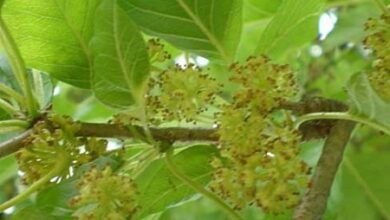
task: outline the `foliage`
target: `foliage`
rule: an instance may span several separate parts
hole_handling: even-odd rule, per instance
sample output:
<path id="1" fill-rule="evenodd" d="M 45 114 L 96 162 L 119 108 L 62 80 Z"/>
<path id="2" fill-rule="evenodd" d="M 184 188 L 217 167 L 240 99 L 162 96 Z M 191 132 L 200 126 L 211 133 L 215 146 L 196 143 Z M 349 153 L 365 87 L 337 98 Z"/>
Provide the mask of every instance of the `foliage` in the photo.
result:
<path id="1" fill-rule="evenodd" d="M 326 208 L 318 219 L 390 219 L 389 207 L 388 148 L 390 129 L 390 12 L 387 0 L 358 1 L 331 0 L 106 0 L 69 1 L 65 0 L 3 0 L 0 16 L 0 42 L 3 50 L 0 56 L 0 203 L 1 219 L 113 219 L 297 219 L 294 215 L 313 187 L 313 175 L 328 176 L 333 186 L 330 198 L 319 198 Z M 360 125 L 354 132 L 336 178 L 317 164 L 318 158 L 326 155 L 321 151 L 324 139 L 331 137 L 335 119 L 353 121 Z M 335 28 L 329 33 L 318 33 L 319 21 L 327 16 L 338 18 Z"/>

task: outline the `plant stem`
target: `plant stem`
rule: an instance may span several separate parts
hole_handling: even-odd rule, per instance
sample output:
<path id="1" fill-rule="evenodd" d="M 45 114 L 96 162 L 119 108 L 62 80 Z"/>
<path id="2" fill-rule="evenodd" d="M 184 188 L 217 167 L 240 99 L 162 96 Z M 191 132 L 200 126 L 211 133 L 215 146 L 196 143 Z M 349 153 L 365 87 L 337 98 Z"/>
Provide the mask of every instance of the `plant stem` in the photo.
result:
<path id="1" fill-rule="evenodd" d="M 40 189 L 43 185 L 47 183 L 53 178 L 59 175 L 63 170 L 69 166 L 70 160 L 69 156 L 68 155 L 65 151 L 62 151 L 58 153 L 57 158 L 58 158 L 57 162 L 52 170 L 40 179 L 32 184 L 31 186 L 13 198 L 4 203 L 0 205 L 0 212 L 15 205 L 16 204 L 21 202 L 28 198 L 30 195 Z"/>
<path id="2" fill-rule="evenodd" d="M 17 113 L 18 112 L 16 108 L 4 100 L 0 98 L 0 109 L 2 109 L 8 113 L 8 114 L 12 116 L 13 115 Z"/>
<path id="3" fill-rule="evenodd" d="M 346 146 L 354 129 L 355 123 L 348 121 L 341 120 L 336 122 L 336 123 L 332 128 L 324 144 L 320 158 L 315 169 L 315 172 L 311 180 L 311 185 L 302 199 L 294 214 L 293 220 L 320 220 L 325 212 L 326 210 L 328 198 L 340 163 L 341 163 Z"/>
<path id="4" fill-rule="evenodd" d="M 2 18 L 0 18 L 0 42 L 4 48 L 8 57 L 9 62 L 10 62 L 13 73 L 14 73 L 19 84 L 22 89 L 25 96 L 27 100 L 28 111 L 30 114 L 30 116 L 34 118 L 38 113 L 36 102 L 32 92 L 32 88 L 29 81 L 27 76 L 27 72 L 22 58 L 15 43 L 14 42 Z"/>
<path id="5" fill-rule="evenodd" d="M 15 152 L 24 147 L 24 143 L 23 145 L 24 140 L 28 138 L 31 135 L 32 131 L 33 130 L 29 129 L 18 135 L 4 142 L 0 143 L 0 158 L 5 157 L 3 156 L 9 155 Z"/>
<path id="6" fill-rule="evenodd" d="M 384 14 L 388 13 L 390 11 L 388 11 L 386 6 L 384 2 L 381 0 L 374 0 L 374 1 L 379 8 L 379 9 L 383 11 Z"/>
<path id="7" fill-rule="evenodd" d="M 11 97 L 17 101 L 19 105 L 24 106 L 26 106 L 26 102 L 24 97 L 17 92 L 11 88 L 7 86 L 6 85 L 1 83 L 0 86 L 0 91 Z"/>
<path id="8" fill-rule="evenodd" d="M 28 128 L 30 125 L 30 123 L 26 121 L 22 120 L 19 120 L 13 119 L 11 120 L 6 120 L 0 121 L 0 128 L 11 127 L 18 127 L 24 129 Z"/>
<path id="9" fill-rule="evenodd" d="M 363 117 L 352 115 L 350 113 L 346 112 L 321 112 L 317 113 L 311 113 L 304 115 L 300 116 L 296 122 L 295 123 L 297 128 L 298 126 L 304 122 L 312 120 L 331 119 L 348 120 L 367 125 L 375 129 L 382 131 L 387 134 L 390 135 L 390 128 L 376 122 L 375 122 Z"/>
<path id="10" fill-rule="evenodd" d="M 165 161 L 168 168 L 172 174 L 184 183 L 195 190 L 216 203 L 219 207 L 229 215 L 231 219 L 236 220 L 242 220 L 242 218 L 230 207 L 227 204 L 214 194 L 208 191 L 198 184 L 180 172 L 178 168 L 174 164 L 172 159 L 173 149 L 169 149 L 165 156 Z"/>

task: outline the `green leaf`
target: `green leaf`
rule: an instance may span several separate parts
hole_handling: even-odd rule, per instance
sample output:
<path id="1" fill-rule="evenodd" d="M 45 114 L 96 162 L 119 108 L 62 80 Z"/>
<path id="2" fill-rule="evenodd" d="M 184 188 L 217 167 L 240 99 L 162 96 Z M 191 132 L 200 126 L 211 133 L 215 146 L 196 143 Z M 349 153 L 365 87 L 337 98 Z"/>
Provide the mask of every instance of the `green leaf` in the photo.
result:
<path id="1" fill-rule="evenodd" d="M 341 197 L 339 202 L 336 206 L 337 212 L 337 220 L 349 219 L 360 220 L 373 220 L 380 219 L 376 211 L 371 202 L 362 189 L 361 185 L 356 181 L 356 177 L 352 174 L 350 169 L 346 166 L 346 162 L 345 160 L 342 166 L 340 180 L 341 178 L 340 191 Z"/>
<path id="2" fill-rule="evenodd" d="M 51 103 L 53 95 L 53 92 L 54 88 L 50 77 L 46 74 L 37 70 L 29 70 L 30 76 L 32 83 L 35 95 L 37 98 L 40 108 L 43 109 L 47 107 Z"/>
<path id="3" fill-rule="evenodd" d="M 14 156 L 15 155 L 11 155 L 0 159 L 0 185 L 3 185 L 4 182 L 17 175 L 17 171 L 18 169 L 16 160 Z"/>
<path id="4" fill-rule="evenodd" d="M 139 202 L 141 208 L 136 217 L 141 218 L 153 213 L 157 213 L 162 211 L 179 203 L 184 202 L 194 196 L 196 192 L 172 175 L 166 166 L 164 159 L 159 159 L 150 164 L 150 166 L 135 179 L 136 183 L 141 194 Z M 185 150 L 174 156 L 173 161 L 182 173 L 198 183 L 204 186 L 211 180 L 213 170 L 209 163 L 212 158 L 218 155 L 218 151 L 215 146 L 205 145 L 196 145 Z"/>
<path id="5" fill-rule="evenodd" d="M 361 116 L 371 120 L 378 124 L 381 124 L 389 128 L 390 128 L 390 103 L 385 102 L 373 89 L 366 74 L 361 73 L 353 76 L 348 83 L 347 88 L 352 107 L 351 114 Z"/>
<path id="6" fill-rule="evenodd" d="M 372 4 L 372 2 L 368 2 L 354 7 L 347 7 L 340 10 L 337 14 L 337 22 L 335 27 L 326 39 L 322 43 L 323 47 L 325 51 L 329 51 L 334 49 L 346 43 L 360 44 L 364 38 L 366 34 L 364 30 L 364 25 L 367 21 L 369 17 L 378 17 L 378 11 L 376 5 Z"/>
<path id="7" fill-rule="evenodd" d="M 67 115 L 71 116 L 74 120 L 78 120 L 92 122 L 106 122 L 112 117 L 113 111 L 99 101 L 93 96 L 92 91 L 77 88 L 61 82 L 56 85 L 56 89 L 60 92 L 53 97 L 53 111 L 59 114 L 63 115 Z"/>
<path id="8" fill-rule="evenodd" d="M 24 207 L 16 212 L 12 217 L 11 220 L 27 220 L 25 219 L 34 220 L 71 220 L 71 218 L 66 218 L 55 216 L 50 215 L 50 214 L 45 212 L 45 211 L 38 208 L 34 205 L 29 205 L 25 207 Z"/>
<path id="9" fill-rule="evenodd" d="M 143 97 L 143 91 L 146 80 L 149 74 L 149 60 L 145 44 L 141 34 L 125 12 L 116 4 L 116 0 L 104 0 L 96 12 L 95 31 L 90 45 L 94 55 L 94 68 L 93 89 L 96 96 L 99 100 L 108 105 L 117 108 L 126 108 L 134 104 L 138 100 Z"/>
<path id="10" fill-rule="evenodd" d="M 358 188 L 354 193 L 360 195 L 360 200 L 363 200 L 361 204 L 352 204 L 354 203 L 345 204 L 349 210 L 344 210 L 343 214 L 348 215 L 340 219 L 360 219 L 362 220 L 371 219 L 367 215 L 364 219 L 364 213 L 357 217 L 356 215 L 358 206 L 366 206 L 364 209 L 368 211 L 369 208 L 376 210 L 371 214 L 378 217 L 373 219 L 390 219 L 390 178 L 388 178 L 388 172 L 390 168 L 390 164 L 388 163 L 390 156 L 387 151 L 376 150 L 367 145 L 365 145 L 362 151 L 349 152 L 344 162 L 343 167 L 344 174 L 345 176 L 344 181 L 354 181 Z M 351 192 L 346 189 L 342 189 L 345 194 L 343 196 L 349 196 Z M 346 182 L 345 188 L 350 188 L 351 186 Z"/>
<path id="11" fill-rule="evenodd" d="M 13 0 L 7 0 L 4 5 L 2 11 L 2 15 L 16 42 L 28 67 L 38 69 L 48 73 L 60 80 L 83 88 L 90 88 L 90 72 L 91 55 L 88 47 L 88 43 L 92 35 L 93 29 L 93 22 L 95 10 L 100 0 L 66 1 L 68 0 L 31 0 L 27 1 Z"/>
<path id="12" fill-rule="evenodd" d="M 100 170 L 105 168 L 106 166 L 110 166 L 114 171 L 119 167 L 121 162 L 119 160 L 116 156 L 103 156 L 89 163 L 83 164 L 82 166 L 77 168 L 74 172 L 74 176 L 58 184 L 55 184 L 44 189 L 36 195 L 36 199 L 34 205 L 35 208 L 40 210 L 45 213 L 60 219 L 74 219 L 71 216 L 74 210 L 69 207 L 69 200 L 79 193 L 76 187 L 79 179 L 84 173 L 92 168 L 95 168 Z"/>
<path id="13" fill-rule="evenodd" d="M 292 49 L 314 40 L 317 35 L 318 31 L 317 32 L 318 17 L 324 4 L 323 0 L 285 0 L 279 8 L 276 14 L 263 33 L 260 39 L 256 52 L 258 54 L 265 54 L 275 59 L 279 57 L 289 49 Z"/>
<path id="14" fill-rule="evenodd" d="M 69 206 L 69 200 L 78 194 L 77 188 L 76 190 L 77 179 L 73 178 L 49 187 L 45 189 L 37 195 L 36 202 L 35 206 L 39 209 L 50 215 L 58 217 L 66 217 L 70 218 L 73 212 L 73 211 Z"/>
<path id="15" fill-rule="evenodd" d="M 252 21 L 255 19 L 264 18 L 271 16 L 273 16 L 281 4 L 282 4 L 283 0 L 275 0 L 271 1 L 267 0 L 245 0 L 244 3 L 244 18 L 245 22 Z"/>
<path id="16" fill-rule="evenodd" d="M 242 18 L 241 14 L 242 0 L 168 0 L 164 1 L 158 0 L 119 0 L 122 6 L 137 24 L 147 33 L 161 38 L 181 49 L 210 58 L 221 58 L 228 63 L 233 59 L 240 36 Z"/>

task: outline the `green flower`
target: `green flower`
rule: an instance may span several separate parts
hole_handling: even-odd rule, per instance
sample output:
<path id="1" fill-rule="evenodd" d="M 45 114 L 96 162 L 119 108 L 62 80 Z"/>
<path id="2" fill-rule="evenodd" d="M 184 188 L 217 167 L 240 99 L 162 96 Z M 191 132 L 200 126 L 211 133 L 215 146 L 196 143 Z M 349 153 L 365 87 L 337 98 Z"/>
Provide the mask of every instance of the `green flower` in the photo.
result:
<path id="1" fill-rule="evenodd" d="M 92 169 L 83 176 L 77 186 L 79 194 L 70 201 L 70 206 L 78 209 L 74 214 L 74 216 L 81 220 L 103 220 L 107 219 L 118 220 L 126 220 L 131 219 L 138 209 L 138 205 L 136 199 L 138 192 L 134 183 L 130 177 L 113 173 L 110 167 L 106 167 L 102 172 L 96 169 Z"/>

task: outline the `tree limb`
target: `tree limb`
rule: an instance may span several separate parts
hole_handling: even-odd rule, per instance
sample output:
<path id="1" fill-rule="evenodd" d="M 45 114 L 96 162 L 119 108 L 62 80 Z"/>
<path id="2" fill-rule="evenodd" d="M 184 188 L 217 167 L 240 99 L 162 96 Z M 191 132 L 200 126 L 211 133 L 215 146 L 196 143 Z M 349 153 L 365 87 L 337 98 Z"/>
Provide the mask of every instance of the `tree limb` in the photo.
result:
<path id="1" fill-rule="evenodd" d="M 217 128 L 190 128 L 170 127 L 168 128 L 149 128 L 155 140 L 162 141 L 174 142 L 177 141 L 218 141 Z M 344 111 L 346 108 L 345 104 L 332 100 L 315 97 L 315 98 L 306 99 L 297 103 L 291 103 L 285 102 L 280 105 L 280 109 L 290 110 L 299 115 L 312 112 L 331 111 Z M 115 124 L 109 124 L 87 123 L 80 122 L 81 127 L 79 131 L 76 135 L 80 136 L 89 137 L 116 138 L 133 138 L 134 134 L 130 130 L 123 126 Z M 332 125 L 335 123 L 330 121 L 322 123 L 315 122 L 313 123 L 304 123 L 300 128 L 304 140 L 326 137 L 328 131 L 323 129 L 325 123 L 327 123 L 326 126 Z M 27 131 L 11 139 L 0 144 L 0 158 L 13 153 L 23 148 L 23 140 L 27 138 L 31 134 L 31 130 L 27 130 Z M 143 134 L 144 130 L 142 126 L 133 126 L 137 133 Z M 40 120 L 45 120 L 41 118 Z"/>
<path id="2" fill-rule="evenodd" d="M 294 215 L 293 220 L 320 220 L 326 209 L 327 202 L 333 182 L 339 166 L 343 158 L 344 151 L 354 127 L 355 123 L 348 121 L 343 121 L 339 120 L 331 130 L 329 135 L 325 142 L 323 150 L 315 171 L 312 181 L 311 186 L 302 200 L 301 203 L 296 210 Z"/>
<path id="3" fill-rule="evenodd" d="M 33 130 L 29 129 L 15 137 L 12 138 L 4 142 L 0 143 L 0 158 L 6 156 L 15 152 L 22 148 L 23 148 L 23 141 L 28 138 L 32 131 Z"/>
<path id="4" fill-rule="evenodd" d="M 206 128 L 184 128 L 178 127 L 156 128 L 151 127 L 150 131 L 154 139 L 161 141 L 175 142 L 176 141 L 218 141 L 218 136 L 216 133 L 217 130 L 213 128 L 208 129 Z M 126 128 L 125 126 L 114 124 L 88 123 L 80 123 L 81 127 L 79 131 L 75 134 L 78 136 L 92 137 L 113 138 L 132 138 L 135 136 L 131 130 Z M 144 128 L 141 126 L 132 126 L 139 134 L 144 135 Z"/>

